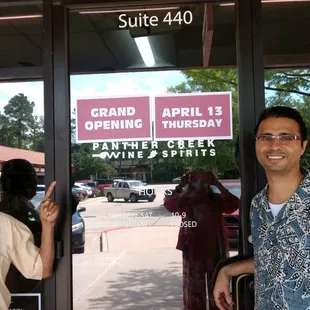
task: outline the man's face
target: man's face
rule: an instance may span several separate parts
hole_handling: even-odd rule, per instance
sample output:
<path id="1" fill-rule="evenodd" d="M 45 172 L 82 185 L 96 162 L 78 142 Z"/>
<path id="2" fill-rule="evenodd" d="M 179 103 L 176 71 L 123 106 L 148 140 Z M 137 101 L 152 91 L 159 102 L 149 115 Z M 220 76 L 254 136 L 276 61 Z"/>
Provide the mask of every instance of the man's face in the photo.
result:
<path id="1" fill-rule="evenodd" d="M 207 184 L 206 179 L 207 181 L 207 176 L 206 172 L 193 172 L 190 174 L 190 178 L 189 180 L 193 187 L 197 190 L 199 190 L 206 187 Z"/>
<path id="2" fill-rule="evenodd" d="M 288 172 L 299 167 L 301 156 L 304 152 L 308 141 L 301 142 L 300 140 L 284 141 L 281 142 L 276 138 L 270 141 L 256 141 L 256 155 L 259 162 L 264 168 L 266 172 Z M 279 118 L 271 117 L 261 122 L 261 123 L 258 129 L 257 135 L 292 135 L 300 136 L 299 124 L 294 120 L 287 118 Z"/>

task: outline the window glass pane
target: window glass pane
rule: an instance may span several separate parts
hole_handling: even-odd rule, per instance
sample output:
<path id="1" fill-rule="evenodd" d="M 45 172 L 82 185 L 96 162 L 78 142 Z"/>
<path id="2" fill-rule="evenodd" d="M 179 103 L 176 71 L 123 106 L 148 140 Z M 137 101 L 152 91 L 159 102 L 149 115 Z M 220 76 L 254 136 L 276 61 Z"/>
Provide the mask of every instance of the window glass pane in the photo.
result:
<path id="1" fill-rule="evenodd" d="M 27 79 L 42 78 L 43 35 L 42 26 L 42 7 L 39 0 L 35 6 L 30 0 L 26 3 L 1 2 L 0 31 L 0 174 L 1 178 L 0 187 L 0 211 L 11 215 L 24 223 L 33 232 L 35 244 L 39 247 L 41 243 L 41 230 L 39 216 L 39 206 L 44 196 L 45 189 L 44 182 L 45 169 L 44 152 L 44 118 L 43 95 L 43 81 L 29 82 L 7 82 L 11 79 L 20 80 Z M 39 296 L 43 301 L 43 281 L 39 281 L 27 279 L 12 265 L 6 266 L 4 260 L 1 266 L 3 270 L 10 268 L 5 280 L 8 288 L 12 294 L 12 302 L 9 309 L 38 309 L 42 307 L 39 301 Z M 7 239 L 17 236 L 10 236 L 8 231 Z M 0 304 L 0 308 L 4 309 L 5 305 Z"/>
<path id="2" fill-rule="evenodd" d="M 212 66 L 227 66 L 235 56 L 233 41 L 235 36 L 234 11 L 232 7 L 216 5 L 192 4 L 177 6 L 110 9 L 76 10 L 70 13 L 70 48 L 72 127 L 72 162 L 74 171 L 72 177 L 75 182 L 97 180 L 100 195 L 93 193 L 79 203 L 87 208 L 81 215 L 82 229 L 73 235 L 73 251 L 84 254 L 73 256 L 74 284 L 74 309 L 83 309 L 92 307 L 130 309 L 149 307 L 172 309 L 183 309 L 183 295 L 187 303 L 193 303 L 193 296 L 199 295 L 199 304 L 206 305 L 208 297 L 202 293 L 211 282 L 211 274 L 220 258 L 236 254 L 238 243 L 239 202 L 241 187 L 235 149 L 238 130 L 237 78 L 235 69 L 211 69 Z M 83 265 L 89 268 L 89 279 L 83 278 Z M 232 35 L 224 47 L 220 39 L 228 34 Z M 218 181 L 233 194 L 223 197 L 223 188 Z M 190 173 L 190 181 L 183 183 L 182 175 Z M 196 197 L 187 203 L 186 197 L 192 194 Z M 98 273 L 102 274 L 93 285 Z"/>
<path id="3" fill-rule="evenodd" d="M 302 116 L 308 129 L 308 137 L 310 133 L 310 72 L 309 68 L 310 62 L 310 51 L 309 47 L 310 39 L 304 31 L 310 24 L 307 13 L 310 8 L 310 2 L 294 2 L 290 3 L 267 3 L 263 4 L 263 17 L 265 27 L 270 33 L 264 37 L 265 51 L 265 60 L 267 66 L 284 67 L 280 69 L 270 69 L 265 71 L 265 94 L 267 107 L 278 106 L 286 106 L 296 108 Z M 310 168 L 310 159 L 309 146 L 302 157 L 302 167 L 308 171 Z M 277 32 L 277 40 L 271 40 L 275 35 Z"/>

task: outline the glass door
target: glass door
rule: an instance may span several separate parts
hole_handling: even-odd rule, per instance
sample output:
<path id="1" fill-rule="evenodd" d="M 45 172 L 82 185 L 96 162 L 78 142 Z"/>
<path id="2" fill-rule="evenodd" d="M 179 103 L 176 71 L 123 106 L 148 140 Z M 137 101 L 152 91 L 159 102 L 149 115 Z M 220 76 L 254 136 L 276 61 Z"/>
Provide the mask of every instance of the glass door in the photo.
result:
<path id="1" fill-rule="evenodd" d="M 236 255 L 238 249 L 238 212 L 241 187 L 237 163 L 236 141 L 238 134 L 237 78 L 235 69 L 211 69 L 212 66 L 227 67 L 232 60 L 224 55 L 230 55 L 235 35 L 234 10 L 227 6 L 204 4 L 191 4 L 183 5 L 174 3 L 163 6 L 79 9 L 70 12 L 69 27 L 71 120 L 72 192 L 79 209 L 72 217 L 73 293 L 74 309 L 181 309 L 184 304 L 197 309 L 212 309 L 208 297 L 212 271 L 220 258 Z M 219 41 L 221 36 L 228 36 L 227 46 L 222 46 Z M 216 28 L 218 37 L 212 36 Z"/>

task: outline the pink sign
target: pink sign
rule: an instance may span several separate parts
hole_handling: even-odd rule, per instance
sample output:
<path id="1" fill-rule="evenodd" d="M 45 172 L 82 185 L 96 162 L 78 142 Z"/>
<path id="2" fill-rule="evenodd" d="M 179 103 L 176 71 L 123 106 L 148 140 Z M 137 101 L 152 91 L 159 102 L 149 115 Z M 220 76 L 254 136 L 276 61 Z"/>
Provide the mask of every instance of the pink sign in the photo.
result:
<path id="1" fill-rule="evenodd" d="M 151 140 L 152 137 L 151 132 L 150 107 L 148 96 L 138 96 L 134 97 L 107 98 L 91 99 L 77 99 L 77 133 L 76 135 L 77 143 L 90 142 L 120 141 L 147 140 Z"/>
<path id="2" fill-rule="evenodd" d="M 220 93 L 179 94 L 170 94 L 155 97 L 155 131 L 154 136 L 155 140 L 164 141 L 170 140 L 197 139 L 232 139 L 232 117 L 231 92 L 222 92 Z"/>

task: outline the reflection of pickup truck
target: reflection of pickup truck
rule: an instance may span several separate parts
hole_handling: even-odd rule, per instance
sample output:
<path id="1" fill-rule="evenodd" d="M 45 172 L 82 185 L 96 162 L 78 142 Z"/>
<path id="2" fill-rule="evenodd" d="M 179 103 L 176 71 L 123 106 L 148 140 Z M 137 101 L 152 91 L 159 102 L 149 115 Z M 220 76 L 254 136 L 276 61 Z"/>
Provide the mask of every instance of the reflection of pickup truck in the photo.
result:
<path id="1" fill-rule="evenodd" d="M 98 187 L 100 191 L 102 196 L 104 195 L 104 188 L 108 187 L 113 185 L 113 179 L 97 179 L 93 181 L 96 181 L 98 183 Z"/>
<path id="2" fill-rule="evenodd" d="M 145 186 L 143 182 L 138 180 L 124 180 L 113 183 L 115 184 L 111 187 L 104 187 L 104 194 L 107 198 L 109 202 L 113 202 L 114 199 L 123 199 L 126 201 L 136 202 L 139 200 L 147 200 L 151 203 L 156 198 L 155 189 L 149 186 Z"/>

